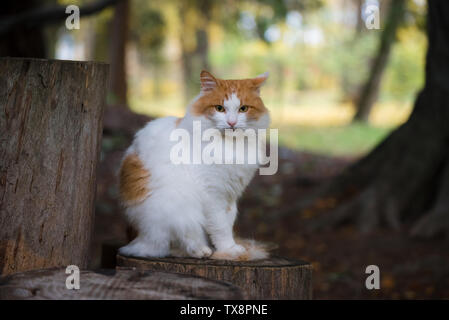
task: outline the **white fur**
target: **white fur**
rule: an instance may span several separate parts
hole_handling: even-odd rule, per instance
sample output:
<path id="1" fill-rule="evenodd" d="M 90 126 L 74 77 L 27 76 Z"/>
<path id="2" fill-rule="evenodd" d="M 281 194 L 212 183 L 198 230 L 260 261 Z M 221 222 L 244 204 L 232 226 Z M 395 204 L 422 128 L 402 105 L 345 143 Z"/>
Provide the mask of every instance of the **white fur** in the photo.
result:
<path id="1" fill-rule="evenodd" d="M 151 174 L 149 185 L 152 194 L 139 205 L 127 207 L 125 211 L 130 222 L 138 231 L 138 237 L 126 246 L 120 249 L 121 254 L 145 257 L 164 257 L 170 255 L 200 257 L 210 256 L 213 251 L 236 258 L 246 252 L 245 247 L 236 243 L 233 234 L 233 227 L 237 212 L 237 201 L 255 173 L 257 166 L 248 164 L 238 165 L 202 164 L 198 165 L 172 164 L 170 160 L 170 150 L 174 143 L 169 141 L 169 135 L 176 127 L 176 117 L 167 117 L 152 121 L 137 133 L 134 141 L 125 154 L 136 153 Z M 237 119 L 236 127 L 246 128 L 250 125 L 255 128 L 267 128 L 269 121 L 268 113 L 256 123 L 249 123 L 243 113 L 238 113 L 240 101 L 236 94 L 232 94 L 231 98 L 223 103 L 227 113 L 216 112 L 212 120 L 202 116 L 194 116 L 188 111 L 177 127 L 192 130 L 192 120 L 201 120 L 202 130 L 210 128 L 229 128 L 227 116 L 228 112 Z M 250 257 L 257 258 L 266 257 L 256 249 Z M 250 251 L 256 246 L 249 246 Z"/>

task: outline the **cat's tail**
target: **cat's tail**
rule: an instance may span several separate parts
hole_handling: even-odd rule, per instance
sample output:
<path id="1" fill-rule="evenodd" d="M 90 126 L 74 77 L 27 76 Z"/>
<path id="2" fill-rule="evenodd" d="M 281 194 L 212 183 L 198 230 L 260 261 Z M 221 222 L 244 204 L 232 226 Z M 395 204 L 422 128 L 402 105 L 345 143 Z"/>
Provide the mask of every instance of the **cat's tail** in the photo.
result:
<path id="1" fill-rule="evenodd" d="M 243 239 L 237 238 L 236 243 L 242 246 L 246 249 L 246 253 L 238 257 L 237 260 L 244 261 L 255 260 L 259 260 L 268 258 L 270 254 L 270 251 L 274 250 L 277 246 L 275 244 L 256 241 L 251 239 Z"/>

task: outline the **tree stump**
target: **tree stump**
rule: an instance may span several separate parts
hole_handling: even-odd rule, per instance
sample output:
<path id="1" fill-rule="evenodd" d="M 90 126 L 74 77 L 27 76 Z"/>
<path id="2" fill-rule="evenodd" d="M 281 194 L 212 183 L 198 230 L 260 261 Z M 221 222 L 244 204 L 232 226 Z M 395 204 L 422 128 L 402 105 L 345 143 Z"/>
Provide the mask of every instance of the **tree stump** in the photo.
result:
<path id="1" fill-rule="evenodd" d="M 96 169 L 100 148 L 104 100 L 108 81 L 108 65 L 101 63 L 15 58 L 0 58 L 0 274 L 10 274 L 15 272 L 59 266 L 76 265 L 82 268 L 87 266 L 89 244 L 93 227 L 94 201 L 96 186 Z"/>
<path id="2" fill-rule="evenodd" d="M 0 278 L 0 300 L 47 299 L 68 299 L 85 300 L 104 299 L 111 300 L 115 299 L 152 300 L 168 299 L 172 300 L 215 299 L 235 300 L 244 298 L 243 292 L 238 287 L 222 281 L 216 281 L 194 276 L 162 272 L 108 269 L 96 271 L 79 271 L 80 282 L 79 289 L 67 289 L 66 280 L 69 275 L 65 273 L 65 268 L 49 269 L 37 270 L 6 276 Z"/>
<path id="3" fill-rule="evenodd" d="M 210 279 L 227 281 L 239 287 L 245 291 L 249 299 L 298 299 L 312 299 L 312 268 L 310 264 L 300 261 L 277 257 L 272 257 L 268 259 L 242 262 L 243 261 L 232 261 L 186 258 L 159 258 L 147 259 L 117 255 L 117 267 L 133 267 L 139 270 L 164 271 L 184 274 L 201 276 Z"/>

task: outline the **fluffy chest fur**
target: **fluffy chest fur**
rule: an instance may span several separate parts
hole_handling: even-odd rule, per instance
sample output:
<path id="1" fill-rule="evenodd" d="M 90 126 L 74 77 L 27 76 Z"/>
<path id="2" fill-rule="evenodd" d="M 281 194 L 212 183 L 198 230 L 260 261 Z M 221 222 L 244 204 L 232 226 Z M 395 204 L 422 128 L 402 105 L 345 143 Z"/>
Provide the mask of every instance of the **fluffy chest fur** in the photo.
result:
<path id="1" fill-rule="evenodd" d="M 254 165 L 208 165 L 192 169 L 196 179 L 203 188 L 203 191 L 214 197 L 226 197 L 230 202 L 235 201 L 239 198 L 251 180 L 258 167 Z"/>

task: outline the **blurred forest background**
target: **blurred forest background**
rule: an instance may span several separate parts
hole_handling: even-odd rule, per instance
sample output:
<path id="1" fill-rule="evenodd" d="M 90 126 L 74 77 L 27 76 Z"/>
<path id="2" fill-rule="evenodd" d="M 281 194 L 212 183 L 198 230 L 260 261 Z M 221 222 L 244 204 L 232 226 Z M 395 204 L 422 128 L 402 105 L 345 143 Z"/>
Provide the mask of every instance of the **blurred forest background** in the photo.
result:
<path id="1" fill-rule="evenodd" d="M 245 78 L 269 71 L 270 78 L 264 90 L 264 99 L 272 114 L 273 127 L 280 129 L 280 141 L 292 148 L 333 155 L 359 155 L 371 149 L 393 128 L 407 119 L 417 90 L 423 85 L 426 42 L 424 26 L 426 7 L 424 0 L 407 1 L 401 13 L 388 17 L 390 1 L 339 0 L 329 1 L 322 0 L 282 1 L 269 0 L 227 1 L 197 0 L 177 1 L 163 1 L 129 0 L 120 2 L 118 13 L 111 5 L 94 15 L 82 19 L 80 30 L 69 30 L 61 23 L 43 29 L 47 58 L 103 61 L 112 63 L 112 89 L 108 97 L 109 103 L 126 105 L 133 111 L 151 116 L 182 115 L 186 104 L 199 90 L 199 70 L 209 69 L 218 76 L 224 78 Z M 368 81 L 373 62 L 380 54 L 377 49 L 389 19 L 398 22 L 387 31 L 394 35 L 388 46 L 379 88 L 373 88 L 375 98 L 367 115 L 354 120 L 364 84 Z M 381 29 L 366 29 L 363 10 L 373 4 L 379 7 Z M 82 7 L 95 1 L 59 0 L 60 5 L 76 4 Z M 50 6 L 56 1 L 39 1 Z"/>
<path id="2" fill-rule="evenodd" d="M 272 128 L 278 128 L 281 146 L 279 174 L 256 177 L 241 201 L 237 230 L 238 234 L 279 243 L 279 254 L 310 261 L 314 264 L 314 297 L 319 298 L 449 298 L 449 245 L 440 238 L 421 240 L 411 238 L 404 228 L 388 228 L 379 224 L 363 234 L 353 225 L 336 226 L 322 231 L 310 231 L 307 225 L 314 212 L 305 210 L 287 214 L 293 203 L 311 190 L 339 174 L 378 145 L 386 137 L 409 118 L 418 92 L 424 86 L 427 45 L 426 26 L 427 4 L 424 0 L 245 0 L 241 1 L 185 0 L 115 0 L 55 0 L 41 1 L 26 0 L 10 4 L 10 11 L 25 11 L 34 8 L 65 6 L 76 3 L 81 9 L 80 30 L 68 30 L 59 18 L 58 23 L 48 24 L 34 22 L 32 35 L 24 28 L 14 48 L 0 48 L 2 55 L 40 57 L 71 60 L 92 60 L 110 63 L 111 83 L 104 123 L 104 132 L 97 195 L 95 240 L 92 250 L 92 267 L 113 267 L 116 249 L 127 242 L 126 226 L 117 203 L 116 173 L 123 151 L 129 144 L 134 133 L 151 118 L 170 115 L 182 116 L 187 103 L 199 90 L 199 72 L 205 68 L 220 78 L 248 78 L 269 70 L 271 76 L 262 91 L 263 98 L 272 115 Z M 367 291 L 364 286 L 365 268 L 371 264 L 379 265 L 382 275 L 381 290 Z M 366 8 L 371 5 L 379 7 L 380 29 L 368 29 L 365 24 Z M 330 203 L 320 203 L 325 209 Z"/>

